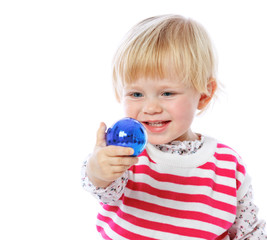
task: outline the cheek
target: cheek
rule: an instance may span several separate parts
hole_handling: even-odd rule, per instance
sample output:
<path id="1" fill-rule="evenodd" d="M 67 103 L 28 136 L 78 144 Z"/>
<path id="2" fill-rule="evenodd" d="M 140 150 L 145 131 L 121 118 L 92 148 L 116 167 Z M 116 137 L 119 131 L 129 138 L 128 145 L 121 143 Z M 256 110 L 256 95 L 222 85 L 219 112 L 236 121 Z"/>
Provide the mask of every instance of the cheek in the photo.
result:
<path id="1" fill-rule="evenodd" d="M 126 117 L 131 117 L 136 119 L 137 117 L 138 112 L 137 105 L 127 101 L 123 101 L 125 102 L 122 102 L 124 113 Z"/>
<path id="2" fill-rule="evenodd" d="M 170 111 L 172 111 L 174 117 L 178 120 L 183 122 L 184 121 L 188 122 L 189 121 L 191 122 L 193 119 L 194 118 L 197 106 L 195 102 L 196 101 L 188 101 L 188 99 L 180 99 L 179 101 L 169 106 Z"/>

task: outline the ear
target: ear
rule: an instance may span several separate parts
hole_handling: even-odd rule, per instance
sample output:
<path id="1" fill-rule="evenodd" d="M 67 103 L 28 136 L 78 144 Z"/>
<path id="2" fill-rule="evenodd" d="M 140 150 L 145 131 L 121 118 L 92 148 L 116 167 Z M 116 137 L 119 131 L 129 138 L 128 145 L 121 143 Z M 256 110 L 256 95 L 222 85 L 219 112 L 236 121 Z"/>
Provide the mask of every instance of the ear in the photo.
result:
<path id="1" fill-rule="evenodd" d="M 207 91 L 209 92 L 201 94 L 201 96 L 199 100 L 198 109 L 199 110 L 203 110 L 209 103 L 213 97 L 215 92 L 217 88 L 217 84 L 215 79 L 214 78 L 210 78 L 207 86 Z"/>

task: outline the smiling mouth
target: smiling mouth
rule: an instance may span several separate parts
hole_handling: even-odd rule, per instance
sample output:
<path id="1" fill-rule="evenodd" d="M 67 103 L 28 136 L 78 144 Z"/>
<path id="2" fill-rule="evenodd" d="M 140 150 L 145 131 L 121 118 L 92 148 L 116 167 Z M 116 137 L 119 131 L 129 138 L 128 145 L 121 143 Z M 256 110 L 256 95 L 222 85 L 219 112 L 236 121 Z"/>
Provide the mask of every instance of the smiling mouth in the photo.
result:
<path id="1" fill-rule="evenodd" d="M 162 127 L 166 125 L 166 124 L 170 122 L 171 121 L 155 121 L 151 122 L 145 122 L 143 123 L 151 127 Z"/>

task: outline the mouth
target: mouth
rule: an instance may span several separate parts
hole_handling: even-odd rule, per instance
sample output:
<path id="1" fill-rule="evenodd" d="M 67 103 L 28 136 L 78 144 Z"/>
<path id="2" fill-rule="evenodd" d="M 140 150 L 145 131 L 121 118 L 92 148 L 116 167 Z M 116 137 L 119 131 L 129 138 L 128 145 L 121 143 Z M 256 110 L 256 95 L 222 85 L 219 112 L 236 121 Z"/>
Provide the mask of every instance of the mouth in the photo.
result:
<path id="1" fill-rule="evenodd" d="M 153 122 L 155 121 L 151 122 L 144 122 L 145 124 L 153 127 L 161 127 L 168 123 L 169 122 L 171 121 L 161 121 Z"/>
<path id="2" fill-rule="evenodd" d="M 151 132 L 161 132 L 165 130 L 171 121 L 144 121 L 143 123 L 147 130 Z"/>

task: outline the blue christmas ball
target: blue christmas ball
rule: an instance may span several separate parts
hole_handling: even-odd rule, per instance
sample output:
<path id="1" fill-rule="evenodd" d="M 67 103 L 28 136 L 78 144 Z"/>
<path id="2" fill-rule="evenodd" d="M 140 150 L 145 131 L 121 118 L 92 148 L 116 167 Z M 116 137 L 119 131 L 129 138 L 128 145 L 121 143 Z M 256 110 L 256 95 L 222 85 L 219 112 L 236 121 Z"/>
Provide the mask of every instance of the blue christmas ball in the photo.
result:
<path id="1" fill-rule="evenodd" d="M 138 121 L 132 118 L 123 118 L 115 123 L 114 125 L 107 130 L 106 137 L 106 141 L 107 145 L 113 145 L 126 147 L 130 147 L 134 149 L 134 154 L 131 156 L 137 156 L 144 150 L 147 143 L 147 135 L 145 127 Z"/>

